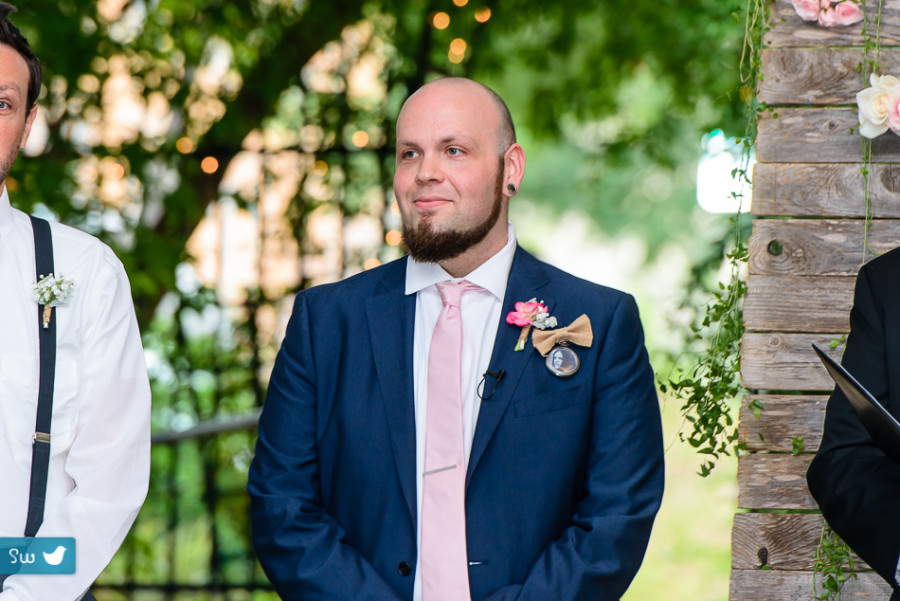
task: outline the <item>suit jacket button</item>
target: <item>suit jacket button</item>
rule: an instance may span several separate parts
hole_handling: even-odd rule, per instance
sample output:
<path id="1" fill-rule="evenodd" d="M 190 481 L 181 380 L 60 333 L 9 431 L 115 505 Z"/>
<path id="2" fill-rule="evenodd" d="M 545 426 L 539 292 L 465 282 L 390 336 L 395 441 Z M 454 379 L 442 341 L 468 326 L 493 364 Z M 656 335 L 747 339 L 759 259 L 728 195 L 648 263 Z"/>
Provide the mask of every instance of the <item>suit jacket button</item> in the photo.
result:
<path id="1" fill-rule="evenodd" d="M 398 564 L 398 571 L 400 575 L 405 577 L 410 575 L 412 572 L 411 566 L 406 562 L 402 562 Z"/>

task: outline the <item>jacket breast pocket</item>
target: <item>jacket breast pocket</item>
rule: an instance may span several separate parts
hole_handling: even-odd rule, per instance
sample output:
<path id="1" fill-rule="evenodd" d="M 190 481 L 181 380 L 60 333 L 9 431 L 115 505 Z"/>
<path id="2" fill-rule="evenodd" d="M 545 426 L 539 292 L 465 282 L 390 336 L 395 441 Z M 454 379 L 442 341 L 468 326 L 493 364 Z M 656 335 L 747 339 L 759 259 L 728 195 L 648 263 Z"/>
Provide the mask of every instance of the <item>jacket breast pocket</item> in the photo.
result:
<path id="1" fill-rule="evenodd" d="M 39 380 L 39 362 L 37 357 L 7 353 L 0 356 L 0 427 L 9 441 L 13 441 L 13 452 L 17 464 L 30 466 L 32 455 L 32 444 L 36 421 Z M 77 397 L 80 379 L 78 365 L 74 360 L 57 356 L 51 426 L 51 456 L 67 451 L 73 442 L 77 413 Z"/>
<path id="2" fill-rule="evenodd" d="M 532 417 L 581 407 L 590 401 L 586 383 L 578 385 L 560 389 L 525 398 L 513 400 L 513 415 L 517 418 Z"/>

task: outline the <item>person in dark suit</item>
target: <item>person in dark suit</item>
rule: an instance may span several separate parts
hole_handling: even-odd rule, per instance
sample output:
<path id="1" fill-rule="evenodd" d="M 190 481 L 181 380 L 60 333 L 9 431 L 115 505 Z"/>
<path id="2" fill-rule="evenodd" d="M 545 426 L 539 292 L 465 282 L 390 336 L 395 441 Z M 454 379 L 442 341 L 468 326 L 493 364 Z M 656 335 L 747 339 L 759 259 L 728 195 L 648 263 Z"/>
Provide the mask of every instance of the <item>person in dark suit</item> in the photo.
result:
<path id="1" fill-rule="evenodd" d="M 407 257 L 338 282 L 299 292 L 273 372 L 259 426 L 259 438 L 249 477 L 254 547 L 264 570 L 283 600 L 419 600 L 618 600 L 630 584 L 642 560 L 663 491 L 663 458 L 659 407 L 637 309 L 632 296 L 574 277 L 541 262 L 517 246 L 513 227 L 507 220 L 509 202 L 521 184 L 526 160 L 505 105 L 489 88 L 470 80 L 450 77 L 426 84 L 407 100 L 398 119 L 394 190 L 403 220 Z M 427 470 L 426 448 L 432 435 L 426 416 L 438 393 L 427 385 L 433 364 L 429 346 L 448 303 L 439 289 L 449 281 L 478 286 L 461 297 L 461 395 L 465 464 Z M 424 542 L 423 491 L 435 472 L 458 473 L 464 508 L 463 559 L 452 566 L 462 578 L 462 594 L 428 584 L 434 578 L 423 556 L 434 544 Z M 553 374 L 527 335 L 524 350 L 515 350 L 523 328 L 504 319 L 509 313 L 539 306 L 547 308 L 537 323 L 580 358 L 578 372 L 563 378 Z M 566 327 L 584 314 L 590 325 L 577 336 Z"/>
<path id="2" fill-rule="evenodd" d="M 900 600 L 897 575 L 900 558 L 900 514 L 897 510 L 900 497 L 900 466 L 876 446 L 842 392 L 835 388 L 828 401 L 822 442 L 807 472 L 808 486 L 829 525 L 864 560 L 894 588 L 893 601 Z M 850 331 L 842 361 L 843 366 L 896 417 L 900 417 L 900 249 L 895 249 L 863 265 L 859 272 L 850 319 Z"/>

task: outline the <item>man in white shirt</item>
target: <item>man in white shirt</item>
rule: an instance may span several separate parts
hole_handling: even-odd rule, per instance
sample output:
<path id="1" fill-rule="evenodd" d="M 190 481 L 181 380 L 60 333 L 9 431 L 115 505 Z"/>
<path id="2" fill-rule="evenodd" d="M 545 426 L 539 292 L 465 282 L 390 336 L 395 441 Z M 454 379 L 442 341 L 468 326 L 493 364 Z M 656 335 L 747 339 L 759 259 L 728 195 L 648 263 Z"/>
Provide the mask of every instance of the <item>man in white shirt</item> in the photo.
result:
<path id="1" fill-rule="evenodd" d="M 72 228 L 55 223 L 51 225 L 55 275 L 75 285 L 65 302 L 55 307 L 56 359 L 50 438 L 50 455 L 43 520 L 35 536 L 75 538 L 76 546 L 76 572 L 70 575 L 11 575 L 3 581 L 0 601 L 73 601 L 81 598 L 112 558 L 132 524 L 146 496 L 150 463 L 150 388 L 129 285 L 124 269 L 111 250 L 97 239 Z M 24 537 L 29 501 L 40 364 L 38 304 L 32 293 L 36 280 L 35 242 L 29 216 L 11 207 L 6 182 L 10 167 L 26 140 L 37 110 L 35 103 L 41 83 L 41 65 L 16 27 L 7 19 L 14 7 L 0 2 L 0 306 L 3 316 L 0 346 L 0 537 Z"/>
<path id="2" fill-rule="evenodd" d="M 630 296 L 574 277 L 541 262 L 518 247 L 507 212 L 524 176 L 525 156 L 504 103 L 493 91 L 471 80 L 451 77 L 426 84 L 406 101 L 398 120 L 394 187 L 410 256 L 331 285 L 301 291 L 270 381 L 249 481 L 254 546 L 264 569 L 283 600 L 426 601 L 614 601 L 620 598 L 640 566 L 663 489 L 663 459 L 659 408 L 636 305 Z"/>

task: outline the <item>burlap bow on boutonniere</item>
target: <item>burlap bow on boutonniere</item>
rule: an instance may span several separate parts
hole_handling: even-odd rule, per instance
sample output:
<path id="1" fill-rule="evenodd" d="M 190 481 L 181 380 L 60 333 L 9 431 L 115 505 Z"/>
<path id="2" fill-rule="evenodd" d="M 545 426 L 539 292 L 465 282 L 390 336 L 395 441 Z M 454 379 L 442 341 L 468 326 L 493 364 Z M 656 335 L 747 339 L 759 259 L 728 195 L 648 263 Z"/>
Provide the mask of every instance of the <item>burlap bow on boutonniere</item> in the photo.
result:
<path id="1" fill-rule="evenodd" d="M 571 325 L 562 328 L 539 330 L 532 332 L 532 344 L 545 358 L 556 345 L 571 343 L 584 347 L 590 347 L 593 340 L 592 330 L 590 320 L 586 314 L 581 314 Z"/>

